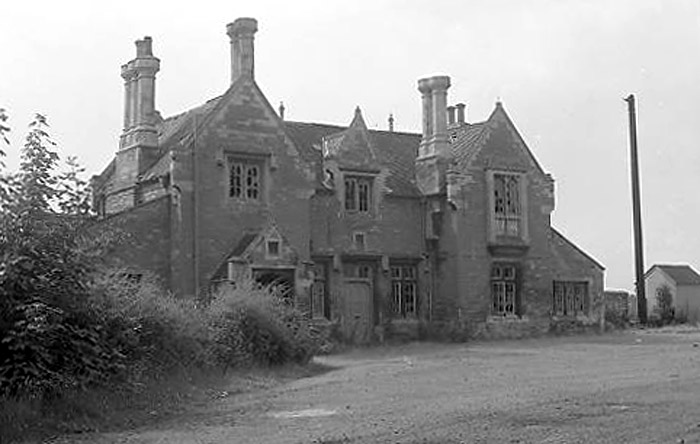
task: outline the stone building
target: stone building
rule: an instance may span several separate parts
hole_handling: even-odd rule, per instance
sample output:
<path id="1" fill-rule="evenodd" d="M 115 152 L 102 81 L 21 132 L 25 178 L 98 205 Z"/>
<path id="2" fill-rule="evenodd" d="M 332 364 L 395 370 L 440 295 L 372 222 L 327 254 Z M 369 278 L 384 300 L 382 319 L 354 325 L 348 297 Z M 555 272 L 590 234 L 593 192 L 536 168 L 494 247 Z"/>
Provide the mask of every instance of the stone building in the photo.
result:
<path id="1" fill-rule="evenodd" d="M 272 107 L 255 81 L 253 44 L 258 22 L 242 17 L 226 27 L 231 41 L 231 85 L 224 94 L 182 114 L 163 119 L 155 109 L 155 76 L 160 68 L 149 37 L 136 41 L 136 58 L 121 68 L 125 84 L 124 127 L 116 157 L 93 182 L 95 205 L 103 223 L 116 224 L 130 233 L 131 242 L 115 252 L 115 259 L 137 270 L 149 270 L 159 275 L 173 292 L 187 297 L 239 279 L 253 278 L 263 282 L 282 282 L 294 289 L 295 302 L 320 322 L 334 323 L 349 341 L 365 342 L 386 334 L 416 337 L 424 334 L 517 335 L 544 330 L 561 320 L 595 325 L 602 311 L 603 267 L 551 226 L 550 216 L 555 207 L 554 179 L 543 170 L 499 102 L 485 121 L 468 122 L 464 104 L 448 106 L 449 76 L 435 76 L 418 81 L 423 114 L 421 134 L 393 131 L 391 119 L 388 131 L 369 130 L 358 107 L 346 126 L 287 121 Z"/>

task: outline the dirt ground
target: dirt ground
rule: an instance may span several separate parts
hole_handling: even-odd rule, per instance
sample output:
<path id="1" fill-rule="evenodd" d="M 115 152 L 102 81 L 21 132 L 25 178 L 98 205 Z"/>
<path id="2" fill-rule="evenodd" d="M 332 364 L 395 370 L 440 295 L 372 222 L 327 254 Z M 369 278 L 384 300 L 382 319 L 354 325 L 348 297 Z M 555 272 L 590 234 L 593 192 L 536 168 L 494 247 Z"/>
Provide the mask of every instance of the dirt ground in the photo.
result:
<path id="1" fill-rule="evenodd" d="M 316 359 L 333 370 L 265 390 L 221 398 L 191 412 L 141 429 L 125 432 L 63 439 L 59 442 L 139 443 L 544 443 L 700 443 L 700 329 L 637 330 L 600 336 L 549 338 L 501 342 L 475 342 L 459 345 L 422 343 L 362 350 Z"/>

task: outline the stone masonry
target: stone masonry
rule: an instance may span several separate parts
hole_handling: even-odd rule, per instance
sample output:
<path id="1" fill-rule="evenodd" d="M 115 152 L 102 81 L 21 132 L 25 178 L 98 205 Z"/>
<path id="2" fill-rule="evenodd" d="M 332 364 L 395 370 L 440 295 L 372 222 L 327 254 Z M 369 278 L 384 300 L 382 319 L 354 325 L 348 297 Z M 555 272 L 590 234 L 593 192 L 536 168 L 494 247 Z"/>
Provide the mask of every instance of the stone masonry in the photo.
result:
<path id="1" fill-rule="evenodd" d="M 103 224 L 119 226 L 130 239 L 113 254 L 114 261 L 139 273 L 154 272 L 171 291 L 186 298 L 208 295 L 245 278 L 292 288 L 296 305 L 349 341 L 363 343 L 394 337 L 418 338 L 430 335 L 456 338 L 473 336 L 504 337 L 538 334 L 561 325 L 597 325 L 603 311 L 603 267 L 551 226 L 550 217 L 555 208 L 554 180 L 537 161 L 500 102 L 485 121 L 467 122 L 464 103 L 448 106 L 449 76 L 423 78 L 417 83 L 423 113 L 421 134 L 395 132 L 391 123 L 388 131 L 368 130 L 359 106 L 346 126 L 284 121 L 282 108 L 276 113 L 255 81 L 254 37 L 259 25 L 254 18 L 240 18 L 225 28 L 231 42 L 231 84 L 224 94 L 182 114 L 163 119 L 155 108 L 155 78 L 160 66 L 149 37 L 136 41 L 136 58 L 122 67 L 125 89 L 124 126 L 116 157 L 93 181 L 94 203 Z"/>

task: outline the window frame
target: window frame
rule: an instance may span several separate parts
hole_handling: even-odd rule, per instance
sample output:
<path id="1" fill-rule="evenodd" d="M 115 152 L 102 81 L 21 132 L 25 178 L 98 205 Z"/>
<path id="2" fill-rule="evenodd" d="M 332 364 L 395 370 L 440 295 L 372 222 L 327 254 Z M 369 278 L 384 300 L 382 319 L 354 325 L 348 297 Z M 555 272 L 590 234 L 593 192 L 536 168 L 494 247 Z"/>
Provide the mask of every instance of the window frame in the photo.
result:
<path id="1" fill-rule="evenodd" d="M 367 247 L 367 234 L 362 231 L 356 231 L 352 233 L 352 244 L 354 249 L 358 251 L 365 251 Z"/>
<path id="2" fill-rule="evenodd" d="M 520 273 L 518 264 L 509 262 L 495 262 L 491 264 L 490 273 L 490 312 L 492 316 L 501 317 L 511 317 L 520 316 L 520 300 L 521 296 Z"/>
<path id="3" fill-rule="evenodd" d="M 390 306 L 390 314 L 393 319 L 406 319 L 410 320 L 419 318 L 419 296 L 418 291 L 419 289 L 417 265 L 408 263 L 392 263 L 389 268 L 390 286 L 390 292 L 389 296 Z"/>
<path id="4" fill-rule="evenodd" d="M 525 242 L 529 242 L 528 211 L 528 199 L 527 192 L 528 186 L 527 175 L 521 171 L 501 170 L 496 169 L 487 171 L 487 189 L 488 197 L 489 241 L 495 243 L 502 239 L 519 239 Z M 507 201 L 514 195 L 517 200 L 515 205 Z M 503 195 L 502 197 L 496 196 L 499 189 Z M 516 224 L 517 229 L 509 228 L 512 224 Z M 502 180 L 505 181 L 503 187 L 499 186 Z M 511 183 L 510 188 L 505 184 Z M 502 205 L 503 211 L 498 210 Z"/>
<path id="5" fill-rule="evenodd" d="M 343 198 L 343 207 L 346 212 L 353 213 L 359 213 L 368 214 L 372 212 L 374 200 L 373 192 L 374 186 L 374 178 L 370 176 L 345 173 L 343 179 L 343 185 L 344 189 Z"/>
<path id="6" fill-rule="evenodd" d="M 233 154 L 227 154 L 227 168 L 226 195 L 228 199 L 241 202 L 263 202 L 265 199 L 265 160 L 246 156 L 240 156 Z M 235 176 L 233 171 L 236 167 L 240 168 L 238 175 L 238 179 L 239 183 L 234 185 Z M 236 193 L 233 188 L 239 189 Z"/>
<path id="7" fill-rule="evenodd" d="M 281 255 L 281 241 L 278 239 L 266 239 L 266 256 L 270 258 L 279 258 Z M 275 244 L 275 251 L 270 247 Z"/>
<path id="8" fill-rule="evenodd" d="M 588 316 L 590 311 L 590 283 L 586 280 L 553 280 L 552 285 L 552 303 L 551 308 L 553 316 L 562 317 L 569 317 Z"/>

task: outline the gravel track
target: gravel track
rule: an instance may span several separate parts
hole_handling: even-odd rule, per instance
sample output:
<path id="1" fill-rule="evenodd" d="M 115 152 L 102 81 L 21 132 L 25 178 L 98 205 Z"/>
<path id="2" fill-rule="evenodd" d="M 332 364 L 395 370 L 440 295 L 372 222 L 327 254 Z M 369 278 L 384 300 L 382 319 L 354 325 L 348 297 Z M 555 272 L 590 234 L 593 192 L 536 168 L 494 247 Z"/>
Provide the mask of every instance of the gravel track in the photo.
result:
<path id="1" fill-rule="evenodd" d="M 80 442 L 145 444 L 156 443 L 565 443 L 700 443 L 700 331 L 668 331 L 664 332 L 636 331 L 600 336 L 531 339 L 518 341 L 469 343 L 464 345 L 418 344 L 370 349 L 316 359 L 322 363 L 336 368 L 332 371 L 265 390 L 216 400 L 197 411 L 135 431 L 81 437 Z"/>

